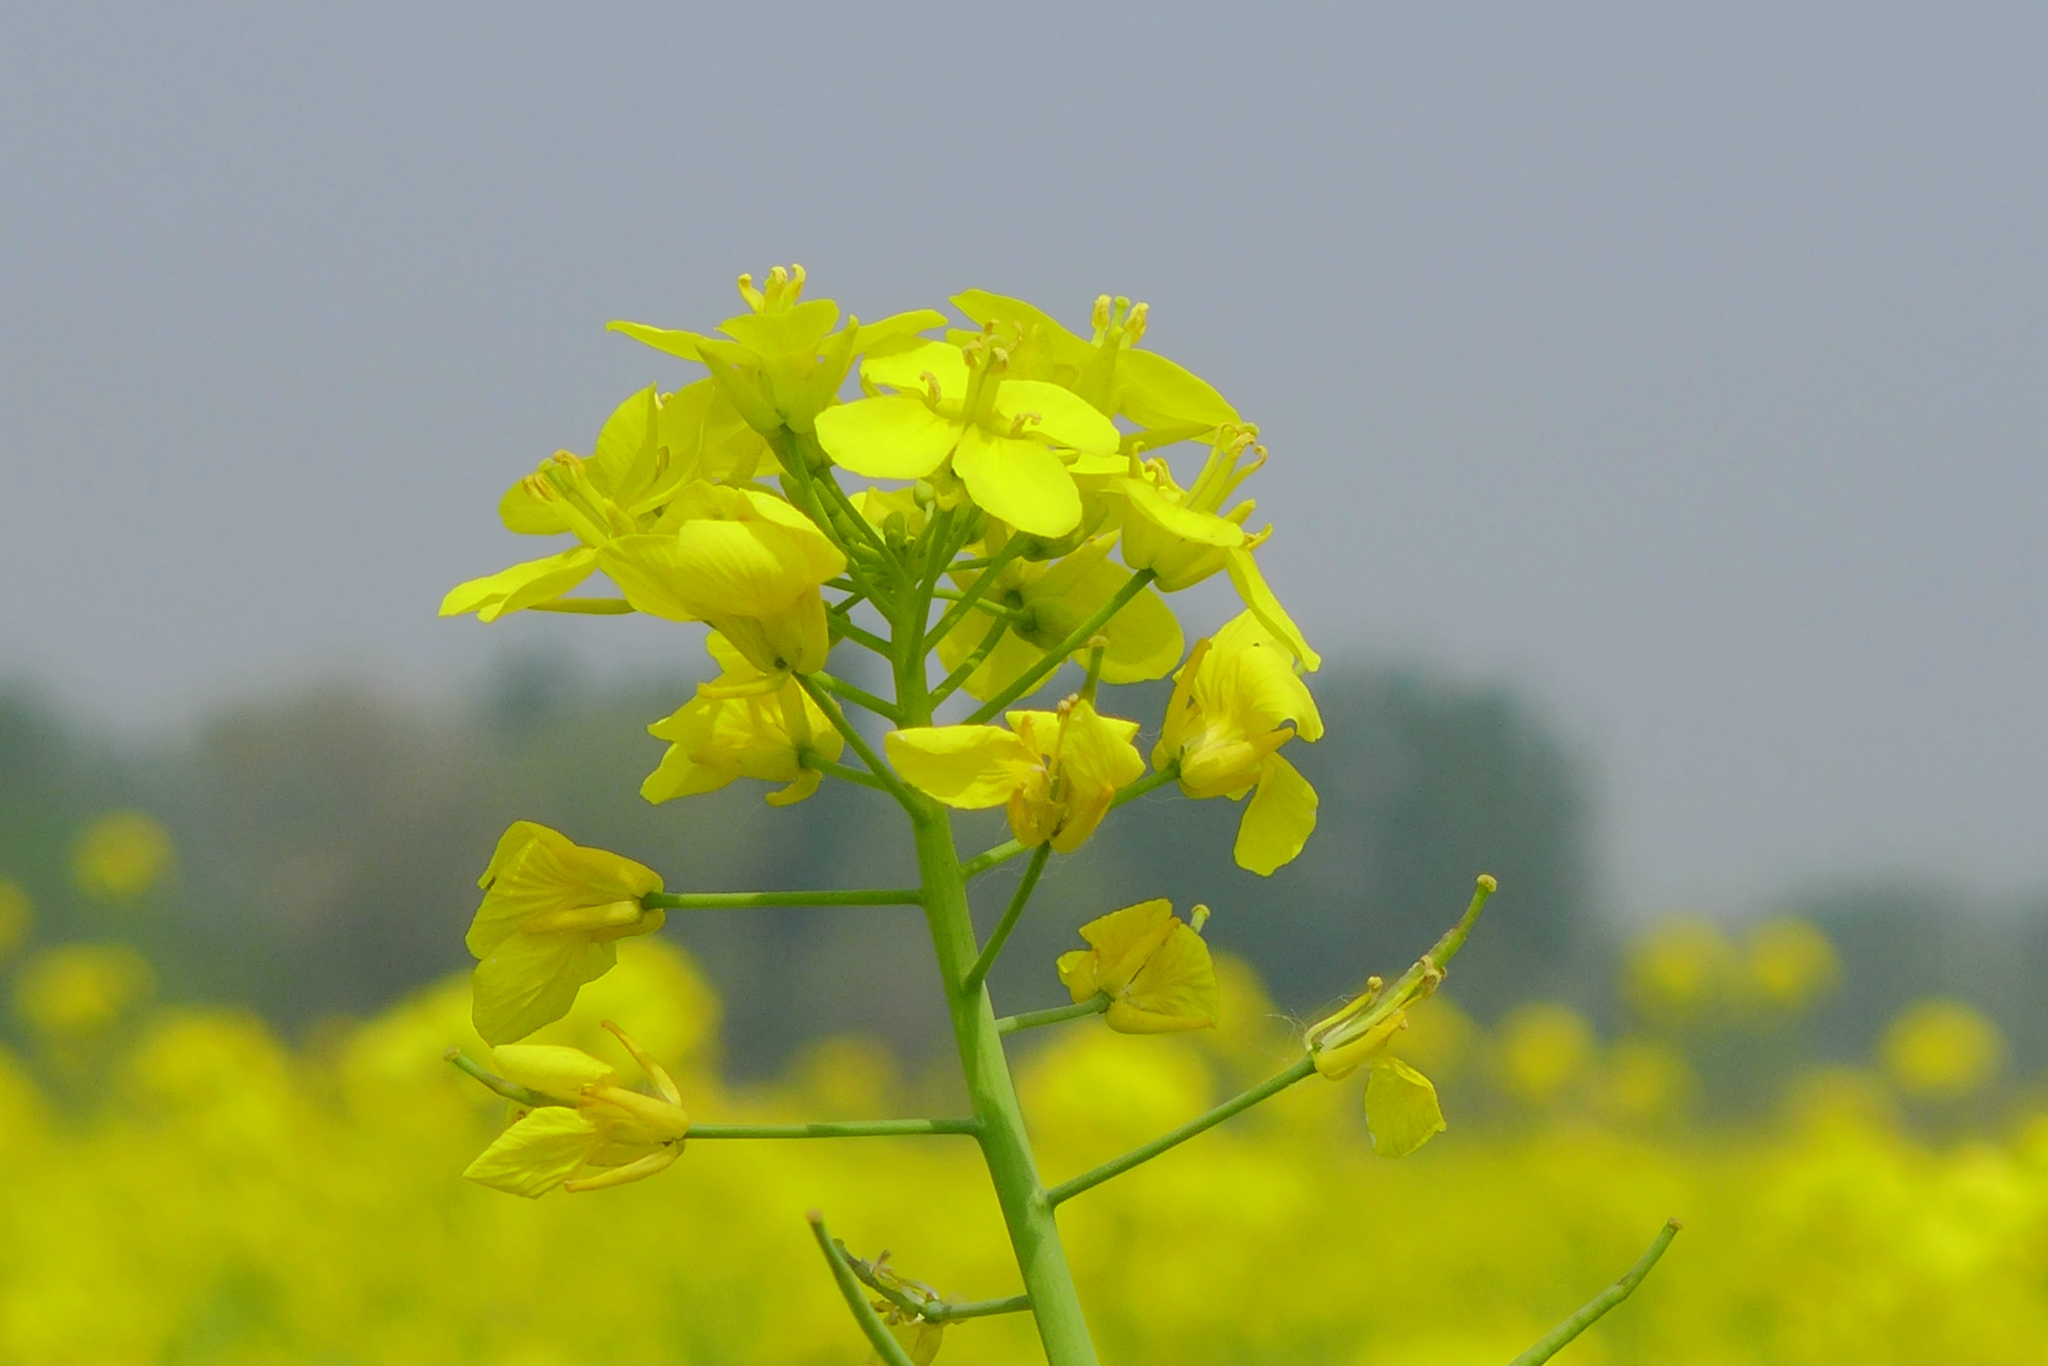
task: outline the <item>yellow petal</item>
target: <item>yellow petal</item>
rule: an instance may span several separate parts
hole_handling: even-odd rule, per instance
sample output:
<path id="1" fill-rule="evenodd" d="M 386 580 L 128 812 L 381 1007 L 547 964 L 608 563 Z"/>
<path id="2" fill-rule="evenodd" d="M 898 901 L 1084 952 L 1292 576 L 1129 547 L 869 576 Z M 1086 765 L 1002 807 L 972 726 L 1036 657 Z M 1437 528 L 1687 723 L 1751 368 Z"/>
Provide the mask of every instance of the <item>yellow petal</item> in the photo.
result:
<path id="1" fill-rule="evenodd" d="M 1028 534 L 1049 538 L 1062 537 L 1080 525 L 1081 500 L 1071 474 L 1050 448 L 1036 441 L 992 435 L 977 427 L 968 427 L 953 455 L 953 468 L 965 484 L 974 502 L 989 514 Z"/>
<path id="2" fill-rule="evenodd" d="M 1426 1076 L 1398 1059 L 1383 1054 L 1371 1062 L 1364 1104 L 1375 1153 L 1383 1157 L 1396 1158 L 1409 1155 L 1446 1127 L 1435 1088 Z"/>
<path id="3" fill-rule="evenodd" d="M 617 1072 L 607 1064 L 578 1049 L 555 1045 L 507 1044 L 494 1048 L 492 1056 L 493 1066 L 499 1074 L 516 1083 L 547 1095 L 572 1100 L 586 1086 L 617 1085 Z"/>
<path id="4" fill-rule="evenodd" d="M 595 1127 L 572 1108 L 544 1107 L 533 1110 L 503 1132 L 463 1173 L 467 1178 L 502 1191 L 534 1199 L 561 1184 L 584 1162 L 599 1140 Z"/>
<path id="5" fill-rule="evenodd" d="M 1213 387 L 1181 366 L 1153 352 L 1126 349 L 1119 358 L 1117 377 L 1120 389 L 1119 404 L 1121 411 L 1145 428 L 1192 425 L 1211 428 L 1239 421 L 1237 412 Z"/>
<path id="6" fill-rule="evenodd" d="M 868 478 L 915 479 L 931 474 L 953 450 L 964 430 L 963 424 L 934 412 L 923 399 L 905 393 L 863 399 L 826 409 L 817 415 L 815 430 L 821 446 L 837 465 Z"/>
<path id="7" fill-rule="evenodd" d="M 959 347 L 944 342 L 927 341 L 905 350 L 891 350 L 887 355 L 869 357 L 862 366 L 863 377 L 876 384 L 921 393 L 927 391 L 927 374 L 938 381 L 942 399 L 957 405 L 964 397 L 969 381 L 969 371 L 964 355 Z"/>
<path id="8" fill-rule="evenodd" d="M 1005 380 L 996 396 L 995 410 L 1006 423 L 1027 414 L 1038 419 L 1025 430 L 1039 435 L 1060 446 L 1095 455 L 1113 455 L 1118 451 L 1122 435 L 1111 421 L 1073 392 L 1050 382 L 1027 380 Z"/>
<path id="9" fill-rule="evenodd" d="M 490 622 L 509 612 L 518 611 L 560 596 L 585 580 L 597 565 L 597 553 L 588 547 L 579 546 L 542 559 L 514 565 L 495 574 L 465 582 L 450 591 L 440 604 L 439 615 L 450 616 L 476 612 L 480 620 Z"/>
<path id="10" fill-rule="evenodd" d="M 1096 989 L 1116 995 L 1126 990 L 1145 963 L 1167 939 L 1177 921 L 1173 914 L 1171 902 L 1162 897 L 1123 908 L 1084 924 L 1078 933 L 1090 944 L 1096 961 L 1094 976 Z"/>
<path id="11" fill-rule="evenodd" d="M 617 960 L 615 942 L 594 942 L 586 935 L 563 932 L 537 935 L 513 934 L 502 941 L 479 963 L 474 974 L 472 1020 L 479 1035 L 493 1045 L 512 1043 L 566 1015 L 582 985 L 605 974 Z"/>
<path id="12" fill-rule="evenodd" d="M 1232 581 L 1248 610 L 1312 672 L 1320 668 L 1320 656 L 1312 649 L 1263 578 L 1250 551 L 1241 548 L 1227 552 L 1226 567 Z"/>
<path id="13" fill-rule="evenodd" d="M 962 809 L 983 809 L 1004 804 L 1015 789 L 1039 768 L 1038 758 L 1024 742 L 1010 730 L 985 724 L 909 728 L 891 732 L 884 738 L 888 759 L 907 782 L 948 805 Z"/>
<path id="14" fill-rule="evenodd" d="M 1233 853 L 1238 865 L 1261 875 L 1268 875 L 1297 856 L 1315 827 L 1318 798 L 1312 786 L 1283 758 L 1273 753 L 1265 759 L 1262 777 L 1241 821 Z"/>
<path id="15" fill-rule="evenodd" d="M 1213 1027 L 1218 1022 L 1219 990 L 1209 949 L 1199 933 L 1176 918 L 1163 942 L 1148 958 L 1121 996 L 1109 1006 L 1106 1019 L 1110 1027 L 1124 1033 L 1162 1033 Z"/>
<path id="16" fill-rule="evenodd" d="M 1075 1003 L 1087 1002 L 1103 992 L 1098 979 L 1099 957 L 1093 950 L 1074 950 L 1060 955 L 1056 963 L 1057 973 L 1063 985 L 1067 986 Z"/>
<path id="17" fill-rule="evenodd" d="M 501 521 L 507 529 L 518 534 L 544 535 L 565 533 L 571 531 L 571 525 L 555 503 L 537 496 L 526 479 L 522 479 L 508 489 L 501 498 L 498 509 Z"/>

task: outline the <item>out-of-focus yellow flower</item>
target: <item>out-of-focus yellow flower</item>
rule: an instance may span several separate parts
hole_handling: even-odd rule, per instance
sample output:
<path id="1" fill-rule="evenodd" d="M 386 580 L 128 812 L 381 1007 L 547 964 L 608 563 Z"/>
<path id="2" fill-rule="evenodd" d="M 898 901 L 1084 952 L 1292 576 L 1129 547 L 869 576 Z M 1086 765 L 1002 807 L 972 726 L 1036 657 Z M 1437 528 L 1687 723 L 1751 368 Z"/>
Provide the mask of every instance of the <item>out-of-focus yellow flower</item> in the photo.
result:
<path id="1" fill-rule="evenodd" d="M 1629 947 L 1623 968 L 1625 993 L 1646 1018 L 1663 1024 L 1694 1021 L 1724 1005 L 1737 970 L 1736 954 L 1725 932 L 1713 921 L 1697 916 L 1671 916 L 1660 920 Z"/>
<path id="2" fill-rule="evenodd" d="M 1081 523 L 1082 503 L 1069 461 L 1080 461 L 1082 468 L 1111 473 L 1125 465 L 1118 455 L 1121 434 L 1109 419 L 1067 389 L 1043 381 L 1005 378 L 1010 352 L 985 332 L 961 345 L 932 342 L 864 362 L 863 381 L 897 390 L 822 411 L 816 418 L 817 441 L 836 464 L 868 478 L 917 479 L 933 476 L 947 461 L 975 504 L 1008 525 L 1034 536 L 1057 538 L 1072 532 Z"/>
<path id="3" fill-rule="evenodd" d="M 674 714 L 648 727 L 653 736 L 673 742 L 658 768 L 642 783 L 641 794 L 651 803 L 716 790 L 741 777 L 788 784 L 765 798 L 772 805 L 790 805 L 815 793 L 823 773 L 808 761 L 820 758 L 833 763 L 843 751 L 844 739 L 817 706 L 793 680 L 783 680 L 773 693 L 760 690 L 775 684 L 718 633 L 711 632 L 706 645 L 723 672 Z"/>
<path id="4" fill-rule="evenodd" d="M 494 1045 L 512 1042 L 565 1015 L 583 984 L 600 976 L 616 962 L 616 939 L 660 929 L 665 913 L 642 908 L 641 898 L 662 888 L 661 876 L 643 865 L 605 851 L 576 845 L 558 832 L 531 822 L 517 822 L 507 829 L 478 884 L 487 892 L 467 934 L 466 945 L 479 961 L 474 978 L 473 1020 L 480 1036 Z"/>
<path id="5" fill-rule="evenodd" d="M 1124 415 L 1145 429 L 1137 443 L 1147 448 L 1195 436 L 1240 420 L 1235 409 L 1208 383 L 1160 354 L 1137 349 L 1149 323 L 1149 307 L 1120 296 L 1099 295 L 1092 308 L 1093 338 L 1084 339 L 1026 301 L 972 289 L 950 300 L 978 325 L 998 327 L 1015 336 L 1012 367 L 1019 378 L 1049 381 L 1073 391 L 1104 415 Z"/>
<path id="6" fill-rule="evenodd" d="M 737 288 L 750 311 L 726 319 L 719 327 L 725 339 L 617 320 L 608 327 L 661 351 L 706 365 L 723 393 L 756 431 L 771 435 L 784 429 L 809 434 L 820 412 L 833 402 L 857 351 L 874 349 L 945 323 L 945 316 L 930 308 L 911 311 L 862 326 L 852 317 L 835 333 L 840 314 L 834 300 L 801 298 L 806 278 L 802 266 L 774 267 L 758 288 L 750 274 L 740 275 Z"/>
<path id="7" fill-rule="evenodd" d="M 25 962 L 15 982 L 14 1003 L 18 1016 L 37 1032 L 58 1040 L 79 1040 L 102 1033 L 125 1013 L 148 998 L 155 988 L 155 973 L 146 958 L 126 944 L 72 944 L 46 950 Z"/>
<path id="8" fill-rule="evenodd" d="M 1111 999 L 1105 1014 L 1107 1024 L 1118 1032 L 1144 1034 L 1211 1028 L 1218 1022 L 1219 997 L 1217 980 L 1209 949 L 1196 926 L 1177 918 L 1169 900 L 1155 899 L 1120 909 L 1083 925 L 1078 932 L 1091 948 L 1063 953 L 1057 964 L 1058 974 L 1077 1004 L 1105 994 Z"/>
<path id="9" fill-rule="evenodd" d="M 1642 1122 L 1666 1120 L 1679 1111 L 1697 1089 L 1698 1079 L 1682 1054 L 1660 1040 L 1636 1038 L 1620 1040 L 1614 1046 L 1598 1080 L 1598 1096 L 1603 1108 L 1621 1119 Z"/>
<path id="10" fill-rule="evenodd" d="M 553 1045 L 503 1045 L 493 1051 L 493 1062 L 501 1076 L 558 1102 L 525 1110 L 463 1173 L 469 1180 L 532 1199 L 558 1187 L 573 1193 L 618 1185 L 652 1176 L 672 1165 L 682 1152 L 690 1121 L 673 1078 L 609 1021 L 607 1025 L 646 1073 L 659 1094 L 652 1096 L 621 1086 L 613 1068 L 581 1050 Z M 577 1175 L 594 1168 L 597 1175 Z"/>
<path id="11" fill-rule="evenodd" d="M 173 872 L 176 853 L 170 835 L 159 821 L 142 811 L 114 811 L 96 818 L 80 835 L 72 848 L 72 871 L 75 882 L 85 894 L 113 901 L 132 901 L 163 883 Z"/>
<path id="12" fill-rule="evenodd" d="M 1535 1002 L 1516 1007 L 1499 1025 L 1499 1057 L 1504 1081 L 1512 1092 L 1534 1103 L 1547 1103 L 1585 1075 L 1593 1062 L 1595 1043 L 1593 1031 L 1581 1015 L 1562 1004 Z"/>
<path id="13" fill-rule="evenodd" d="M 682 489 L 651 532 L 617 537 L 600 548 L 600 562 L 636 610 L 671 620 L 708 622 L 760 669 L 771 674 L 808 673 L 822 667 L 831 644 L 819 586 L 846 568 L 845 557 L 805 515 L 782 499 L 757 490 L 722 487 L 700 482 Z"/>
<path id="14" fill-rule="evenodd" d="M 1199 641 L 1180 670 L 1152 761 L 1155 770 L 1177 764 L 1180 789 L 1192 799 L 1226 796 L 1236 801 L 1254 792 L 1241 821 L 1234 852 L 1238 865 L 1267 876 L 1298 854 L 1315 827 L 1318 798 L 1312 786 L 1276 751 L 1297 734 L 1310 743 L 1320 738 L 1324 728 L 1313 698 L 1294 671 L 1289 651 L 1248 611 L 1231 621 L 1211 640 Z"/>
<path id="15" fill-rule="evenodd" d="M 2004 1061 L 2005 1044 L 1999 1029 L 1985 1016 L 1961 1001 L 1932 999 L 1915 1002 L 1891 1022 L 1879 1046 L 1882 1062 L 1895 1084 L 1908 1094 L 1931 1100 L 1955 1100 L 1975 1092 L 1993 1077 Z"/>
<path id="16" fill-rule="evenodd" d="M 1834 987 L 1840 976 L 1840 961 L 1828 936 L 1810 921 L 1792 917 L 1775 917 L 1757 924 L 1745 935 L 1743 947 L 1750 985 L 1756 996 L 1769 1006 L 1786 1011 L 1804 1010 Z"/>
<path id="17" fill-rule="evenodd" d="M 28 938 L 34 927 L 33 902 L 26 890 L 17 883 L 0 878 L 0 962 L 5 962 Z"/>
<path id="18" fill-rule="evenodd" d="M 984 724 L 905 728 L 885 736 L 888 758 L 907 782 L 949 806 L 969 810 L 1005 805 L 1013 833 L 1026 847 L 1050 842 L 1057 852 L 1071 852 L 1089 837 L 1105 815 L 1116 792 L 1142 775 L 1145 766 L 1133 743 L 1139 727 L 1135 721 L 1101 717 L 1087 701 L 1069 697 L 1056 712 L 1015 711 L 1005 714 L 1009 729 Z"/>
<path id="19" fill-rule="evenodd" d="M 1057 561 L 1012 560 L 997 571 L 997 582 L 984 591 L 986 603 L 1014 614 L 1007 633 L 961 686 L 971 696 L 984 699 L 996 696 L 1035 665 L 1129 583 L 1131 572 L 1108 560 L 1116 538 L 1112 532 L 1091 538 Z M 1163 678 L 1181 657 L 1185 642 L 1177 617 L 1158 594 L 1147 587 L 1128 602 L 1098 632 L 1105 643 L 1100 678 L 1109 684 L 1123 684 Z M 948 670 L 956 669 L 978 649 L 995 620 L 992 614 L 977 609 L 939 641 L 938 654 Z M 958 576 L 963 587 L 973 584 L 976 576 L 971 572 Z M 1084 652 L 1075 652 L 1075 662 L 1084 662 Z"/>

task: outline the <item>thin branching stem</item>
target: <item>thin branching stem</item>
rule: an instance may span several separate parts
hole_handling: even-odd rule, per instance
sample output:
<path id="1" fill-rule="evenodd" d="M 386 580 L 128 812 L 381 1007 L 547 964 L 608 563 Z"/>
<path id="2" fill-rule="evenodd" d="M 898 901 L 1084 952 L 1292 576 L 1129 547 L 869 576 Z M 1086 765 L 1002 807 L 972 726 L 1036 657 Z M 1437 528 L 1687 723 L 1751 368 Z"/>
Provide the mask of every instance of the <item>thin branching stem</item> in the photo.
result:
<path id="1" fill-rule="evenodd" d="M 642 908 L 668 910 L 755 909 L 783 907 L 871 906 L 922 905 L 924 893 L 918 888 L 879 888 L 781 891 L 670 893 L 651 893 L 641 897 Z"/>
<path id="2" fill-rule="evenodd" d="M 1126 605 L 1150 584 L 1155 575 L 1151 569 L 1138 570 L 1106 603 L 1078 626 L 1063 641 L 1017 679 L 968 718 L 970 723 L 981 723 L 998 714 L 1011 703 L 1033 691 L 1071 655 L 1082 648 Z"/>
<path id="3" fill-rule="evenodd" d="M 935 707 L 949 697 L 979 669 L 1010 629 L 1011 623 L 1007 617 L 997 616 L 983 639 L 969 656 L 963 660 L 931 693 L 931 704 Z"/>
<path id="4" fill-rule="evenodd" d="M 1104 1182 L 1150 1160 L 1276 1094 L 1315 1072 L 1313 1057 L 1305 1055 L 1295 1064 L 1183 1125 L 1119 1157 L 1104 1163 L 1050 1189 L 1046 1194 L 1047 1203 L 1055 1206 Z"/>
<path id="5" fill-rule="evenodd" d="M 1105 993 L 1099 993 L 1088 1000 L 1062 1007 L 1057 1007 L 998 1018 L 996 1025 L 998 1033 L 1004 1035 L 1099 1014 L 1107 1010 L 1113 1000 Z"/>
<path id="6" fill-rule="evenodd" d="M 933 648 L 963 620 L 968 612 L 995 584 L 1000 570 L 1020 553 L 1024 545 L 1023 537 L 1012 536 L 996 554 L 988 560 L 983 570 L 940 619 L 939 623 L 926 635 L 926 648 Z"/>
<path id="7" fill-rule="evenodd" d="M 972 1118 L 945 1119 L 941 1118 L 775 1124 L 692 1124 L 688 1132 L 688 1139 L 825 1139 L 873 1137 L 948 1135 L 976 1136 L 980 1130 L 980 1123 Z"/>
<path id="8" fill-rule="evenodd" d="M 978 991 L 1019 920 L 1043 871 L 1051 851 L 1050 842 L 1038 846 L 1001 919 L 963 981 L 960 990 L 969 994 Z"/>
<path id="9" fill-rule="evenodd" d="M 806 1213 L 814 1236 L 855 1319 L 880 1361 L 887 1366 L 913 1366 L 911 1359 L 869 1303 L 844 1254 L 826 1229 L 822 1216 L 816 1209 Z"/>
<path id="10" fill-rule="evenodd" d="M 821 671 L 809 675 L 820 687 L 900 726 L 903 719 L 901 710 L 895 705 L 864 689 Z"/>
<path id="11" fill-rule="evenodd" d="M 1513 1361 L 1509 1366 L 1540 1366 L 1604 1315 L 1632 1294 L 1658 1262 L 1682 1226 L 1677 1219 L 1670 1219 L 1658 1233 L 1649 1248 L 1628 1272 L 1561 1323 L 1537 1343 Z"/>
<path id="12" fill-rule="evenodd" d="M 909 809 L 915 800 L 891 768 L 848 720 L 831 696 L 809 676 L 800 674 L 795 676 L 800 685 L 853 748 L 870 771 L 897 800 Z"/>

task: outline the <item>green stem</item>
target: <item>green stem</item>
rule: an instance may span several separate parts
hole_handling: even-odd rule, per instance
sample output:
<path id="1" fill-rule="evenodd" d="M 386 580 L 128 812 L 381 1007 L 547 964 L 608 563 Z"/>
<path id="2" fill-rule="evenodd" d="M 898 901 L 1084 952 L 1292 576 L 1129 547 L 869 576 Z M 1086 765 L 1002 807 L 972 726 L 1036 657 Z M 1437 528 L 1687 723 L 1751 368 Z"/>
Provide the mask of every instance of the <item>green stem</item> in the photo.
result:
<path id="1" fill-rule="evenodd" d="M 971 1118 L 953 1119 L 912 1119 L 784 1124 L 693 1124 L 688 1131 L 688 1139 L 813 1139 L 933 1135 L 977 1135 L 980 1122 Z"/>
<path id="2" fill-rule="evenodd" d="M 1540 1366 L 1633 1292 L 1654 1267 L 1682 1226 L 1678 1220 L 1672 1218 L 1659 1232 L 1647 1250 L 1628 1272 L 1560 1324 L 1542 1339 L 1512 1362 L 1509 1366 Z"/>
<path id="3" fill-rule="evenodd" d="M 998 1018 L 997 1023 L 998 1033 L 1006 1035 L 1029 1029 L 1063 1022 L 1105 1012 L 1111 1003 L 1111 998 L 1105 993 L 1099 993 L 1088 1000 L 1070 1005 Z"/>
<path id="4" fill-rule="evenodd" d="M 1191 1121 L 1144 1145 L 1054 1187 L 1046 1194 L 1047 1202 L 1055 1206 L 1159 1155 L 1272 1096 L 1315 1072 L 1313 1058 L 1306 1055 L 1290 1067 Z"/>
<path id="5" fill-rule="evenodd" d="M 914 1366 L 911 1360 L 869 1303 L 845 1256 L 826 1229 L 821 1213 L 815 1209 L 808 1212 L 806 1217 L 836 1281 L 855 1319 L 880 1360 L 888 1366 Z"/>
<path id="6" fill-rule="evenodd" d="M 1026 906 L 1051 852 L 1050 842 L 1038 846 L 1003 916 L 963 981 L 961 991 L 971 993 L 978 990 L 1000 953 Z"/>
<path id="7" fill-rule="evenodd" d="M 965 1302 L 949 1302 L 938 1298 L 920 1299 L 890 1284 L 874 1273 L 873 1265 L 853 1255 L 840 1243 L 840 1249 L 856 1278 L 871 1291 L 887 1300 L 906 1314 L 937 1323 L 1022 1311 L 1030 1308 L 1029 1296 L 1021 1294 L 999 1299 Z"/>
<path id="8" fill-rule="evenodd" d="M 893 704 L 863 689 L 818 670 L 809 676 L 821 687 L 862 707 L 875 714 L 900 725 L 903 719 L 901 711 Z"/>
<path id="9" fill-rule="evenodd" d="M 1008 631 L 1011 623 L 1005 617 L 997 616 L 980 644 L 931 692 L 932 705 L 937 706 L 958 689 L 980 668 Z"/>
<path id="10" fill-rule="evenodd" d="M 1013 838 L 991 848 L 961 864 L 961 871 L 965 878 L 972 879 L 1024 852 L 1027 846 Z"/>
<path id="11" fill-rule="evenodd" d="M 793 891 L 650 893 L 641 898 L 640 905 L 646 909 L 710 910 L 715 909 L 755 909 L 775 907 L 873 906 L 920 905 L 924 898 L 918 888 L 883 888 L 879 889 L 840 889 Z"/>
<path id="12" fill-rule="evenodd" d="M 492 1091 L 515 1103 L 533 1108 L 568 1105 L 565 1101 L 530 1089 L 490 1072 L 464 1054 L 456 1047 L 451 1047 L 443 1055 L 445 1060 Z"/>
<path id="13" fill-rule="evenodd" d="M 998 714 L 1012 702 L 1034 690 L 1072 654 L 1086 645 L 1115 615 L 1156 577 L 1151 569 L 1138 570 L 1105 604 L 1077 627 L 1062 642 L 1016 680 L 968 718 L 969 723 L 981 723 Z"/>
<path id="14" fill-rule="evenodd" d="M 994 585 L 999 571 L 1024 548 L 1024 538 L 1013 535 L 987 564 L 984 569 L 944 614 L 934 628 L 925 635 L 926 648 L 934 647 L 961 622 L 972 608 Z"/>
<path id="15" fill-rule="evenodd" d="M 831 696 L 808 675 L 797 674 L 797 682 L 826 715 L 834 726 L 854 749 L 870 771 L 897 800 L 907 806 L 915 799 L 887 763 L 878 755 L 863 736 L 851 724 Z"/>
<path id="16" fill-rule="evenodd" d="M 833 627 L 841 636 L 885 658 L 893 658 L 892 648 L 888 641 L 842 618 Z"/>
<path id="17" fill-rule="evenodd" d="M 1047 1195 L 1038 1174 L 985 983 L 971 992 L 961 989 L 978 955 L 963 878 L 946 810 L 921 795 L 910 808 L 924 888 L 926 913 L 947 995 L 963 1076 L 981 1127 L 980 1142 L 1048 1360 L 1055 1366 L 1096 1366 L 1097 1359 Z"/>

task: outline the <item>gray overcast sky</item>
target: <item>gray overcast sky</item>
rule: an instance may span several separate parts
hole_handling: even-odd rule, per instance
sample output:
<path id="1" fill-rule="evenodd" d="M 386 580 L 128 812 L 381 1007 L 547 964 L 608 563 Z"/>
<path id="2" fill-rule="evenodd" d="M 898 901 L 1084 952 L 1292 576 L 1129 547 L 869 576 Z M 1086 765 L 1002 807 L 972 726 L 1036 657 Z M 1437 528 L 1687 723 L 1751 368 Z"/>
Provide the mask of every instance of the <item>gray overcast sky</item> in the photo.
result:
<path id="1" fill-rule="evenodd" d="M 2036 5 L 1295 6 L 714 6 L 22 6 L 0 52 L 0 674 L 39 680 L 88 716 L 154 728 L 222 698 L 340 667 L 429 691 L 460 685 L 508 642 L 554 637 L 593 661 L 645 660 L 672 637 L 614 621 L 436 622 L 442 589 L 530 550 L 495 524 L 497 492 L 556 446 L 582 447 L 625 392 L 693 376 L 601 328 L 613 316 L 702 328 L 734 310 L 736 273 L 799 259 L 821 292 L 870 317 L 978 286 L 1024 295 L 1076 321 L 1103 289 L 1153 301 L 1152 344 L 1210 377 L 1263 426 L 1276 457 L 1257 492 L 1279 527 L 1268 572 L 1326 652 L 1407 657 L 1520 684 L 1599 760 L 1619 903 L 1739 905 L 1804 876 L 1910 869 L 2002 888 L 2048 883 L 2048 536 L 2048 272 L 2048 11 Z"/>

